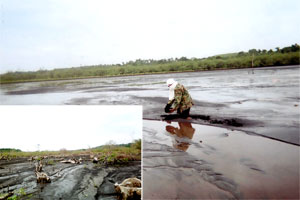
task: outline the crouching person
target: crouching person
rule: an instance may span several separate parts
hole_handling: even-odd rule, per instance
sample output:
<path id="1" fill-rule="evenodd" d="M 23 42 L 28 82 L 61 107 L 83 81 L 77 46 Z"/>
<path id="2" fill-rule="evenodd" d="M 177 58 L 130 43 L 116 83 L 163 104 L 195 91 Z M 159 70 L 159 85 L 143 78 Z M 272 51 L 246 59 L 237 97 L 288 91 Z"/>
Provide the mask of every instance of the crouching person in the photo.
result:
<path id="1" fill-rule="evenodd" d="M 186 88 L 181 84 L 177 82 L 173 79 L 168 79 L 167 81 L 167 85 L 169 88 L 169 99 L 168 103 L 165 108 L 165 112 L 167 113 L 171 113 L 177 110 L 177 115 L 178 113 L 180 117 L 186 119 L 190 119 L 189 115 L 190 111 L 190 109 L 194 104 L 190 95 Z"/>

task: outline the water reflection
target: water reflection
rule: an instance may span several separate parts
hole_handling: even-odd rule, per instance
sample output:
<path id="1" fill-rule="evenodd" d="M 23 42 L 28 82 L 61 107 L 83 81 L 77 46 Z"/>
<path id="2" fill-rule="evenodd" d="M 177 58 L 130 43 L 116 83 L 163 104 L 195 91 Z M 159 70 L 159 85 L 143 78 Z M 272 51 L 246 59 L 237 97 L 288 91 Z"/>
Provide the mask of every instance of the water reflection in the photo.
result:
<path id="1" fill-rule="evenodd" d="M 166 131 L 175 136 L 177 137 L 174 137 L 173 146 L 174 147 L 178 149 L 183 151 L 187 151 L 191 143 L 191 139 L 192 139 L 195 132 L 195 130 L 190 122 L 178 122 L 178 124 L 179 128 L 175 127 L 171 125 L 167 125 L 166 127 Z"/>
<path id="2" fill-rule="evenodd" d="M 221 198 L 226 199 L 243 198 L 235 181 L 215 169 L 213 162 L 209 162 L 200 154 L 206 149 L 194 141 L 199 139 L 199 135 L 195 135 L 196 130 L 190 122 L 175 122 L 166 121 L 169 124 L 161 123 L 161 127 L 157 126 L 157 122 L 151 122 L 153 126 L 148 124 L 149 120 L 144 126 L 143 156 L 144 184 L 145 188 L 144 193 L 144 199 L 191 199 L 206 198 L 219 199 Z M 166 132 L 163 133 L 161 128 L 165 128 Z M 159 183 L 155 182 L 159 178 Z M 192 185 L 188 183 L 193 183 Z"/>
<path id="3" fill-rule="evenodd" d="M 145 189 L 143 194 L 144 199 L 238 199 L 246 198 L 250 199 L 281 199 L 286 198 L 295 199 L 299 199 L 299 147 L 264 138 L 238 131 L 233 131 L 226 129 L 217 127 L 194 124 L 183 122 L 174 122 L 167 124 L 161 121 L 143 120 L 143 185 Z"/>

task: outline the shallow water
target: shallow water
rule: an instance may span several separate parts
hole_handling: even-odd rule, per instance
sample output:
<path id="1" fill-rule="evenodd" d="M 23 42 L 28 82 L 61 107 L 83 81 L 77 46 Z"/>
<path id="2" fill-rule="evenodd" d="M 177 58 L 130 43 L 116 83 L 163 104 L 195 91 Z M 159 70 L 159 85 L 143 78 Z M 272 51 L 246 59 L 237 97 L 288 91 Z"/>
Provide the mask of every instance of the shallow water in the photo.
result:
<path id="1" fill-rule="evenodd" d="M 299 147 L 259 136 L 246 134 L 245 132 L 210 126 L 179 122 L 166 123 L 168 122 L 144 120 L 143 124 L 144 128 L 143 135 L 143 175 L 144 199 L 172 199 L 176 198 L 187 199 L 202 198 L 200 199 L 239 198 L 257 198 L 262 199 L 271 198 L 284 199 L 282 198 L 299 199 Z"/>

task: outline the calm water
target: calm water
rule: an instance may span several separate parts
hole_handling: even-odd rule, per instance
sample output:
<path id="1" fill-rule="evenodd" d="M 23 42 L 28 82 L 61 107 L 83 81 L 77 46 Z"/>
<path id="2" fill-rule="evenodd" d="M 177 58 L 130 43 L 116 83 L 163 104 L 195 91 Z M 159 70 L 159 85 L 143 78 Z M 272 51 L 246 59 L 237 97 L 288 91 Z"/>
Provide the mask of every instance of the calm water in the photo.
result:
<path id="1" fill-rule="evenodd" d="M 194 124 L 183 122 L 175 122 L 169 123 L 165 122 L 144 120 L 143 147 L 143 175 L 144 199 L 230 199 L 234 198 L 239 199 L 299 199 L 299 146 L 292 145 L 254 135 L 249 135 L 243 132 L 223 128 Z"/>

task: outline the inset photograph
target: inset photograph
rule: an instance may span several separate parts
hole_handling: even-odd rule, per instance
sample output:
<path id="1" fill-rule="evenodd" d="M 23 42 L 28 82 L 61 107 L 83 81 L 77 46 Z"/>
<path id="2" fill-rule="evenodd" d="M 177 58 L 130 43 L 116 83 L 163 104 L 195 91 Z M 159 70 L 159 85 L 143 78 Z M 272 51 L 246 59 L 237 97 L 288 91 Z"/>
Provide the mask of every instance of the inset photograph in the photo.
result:
<path id="1" fill-rule="evenodd" d="M 141 199 L 141 149 L 142 127 L 142 106 L 0 106 L 1 133 L 0 152 L 0 199 L 97 199 Z"/>

